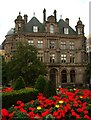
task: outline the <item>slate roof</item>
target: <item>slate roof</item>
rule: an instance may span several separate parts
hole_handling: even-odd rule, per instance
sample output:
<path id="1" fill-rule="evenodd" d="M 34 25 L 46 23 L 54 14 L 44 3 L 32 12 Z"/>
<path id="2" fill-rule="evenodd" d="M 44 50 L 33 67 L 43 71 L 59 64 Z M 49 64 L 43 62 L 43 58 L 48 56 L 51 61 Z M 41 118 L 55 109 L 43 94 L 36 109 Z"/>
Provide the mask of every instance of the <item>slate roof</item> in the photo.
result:
<path id="1" fill-rule="evenodd" d="M 26 24 L 25 25 L 23 30 L 25 31 L 23 32 L 33 32 L 33 26 L 38 26 L 38 32 L 44 32 L 44 27 L 42 23 L 40 23 L 40 21 L 35 17 L 34 17 Z"/>
<path id="2" fill-rule="evenodd" d="M 62 19 L 60 19 L 58 23 L 59 31 L 61 34 L 64 34 L 64 28 L 68 28 L 69 30 L 69 34 L 72 35 L 76 35 L 78 33 L 72 29 L 74 28 L 72 28 Z"/>

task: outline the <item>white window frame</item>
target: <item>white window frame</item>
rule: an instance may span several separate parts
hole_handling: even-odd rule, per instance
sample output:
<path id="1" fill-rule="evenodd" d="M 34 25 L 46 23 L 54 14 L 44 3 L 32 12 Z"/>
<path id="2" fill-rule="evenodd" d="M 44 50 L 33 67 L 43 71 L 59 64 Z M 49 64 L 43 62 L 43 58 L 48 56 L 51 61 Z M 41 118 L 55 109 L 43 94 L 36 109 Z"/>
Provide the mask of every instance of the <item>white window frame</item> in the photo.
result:
<path id="1" fill-rule="evenodd" d="M 33 32 L 38 32 L 38 26 L 33 26 Z"/>
<path id="2" fill-rule="evenodd" d="M 72 41 L 70 41 L 70 50 L 74 50 L 75 46 L 75 43 Z"/>
<path id="3" fill-rule="evenodd" d="M 61 54 L 61 63 L 66 63 L 67 59 L 66 54 Z"/>
<path id="4" fill-rule="evenodd" d="M 43 48 L 43 40 L 38 40 L 38 46 L 37 44 L 38 48 Z"/>
<path id="5" fill-rule="evenodd" d="M 64 50 L 66 49 L 66 42 L 61 42 L 61 49 Z"/>
<path id="6" fill-rule="evenodd" d="M 69 34 L 69 29 L 68 28 L 64 28 L 64 34 Z"/>
<path id="7" fill-rule="evenodd" d="M 28 44 L 30 45 L 34 45 L 34 41 L 32 40 L 28 40 Z"/>
<path id="8" fill-rule="evenodd" d="M 50 25 L 50 33 L 54 33 L 54 25 Z"/>

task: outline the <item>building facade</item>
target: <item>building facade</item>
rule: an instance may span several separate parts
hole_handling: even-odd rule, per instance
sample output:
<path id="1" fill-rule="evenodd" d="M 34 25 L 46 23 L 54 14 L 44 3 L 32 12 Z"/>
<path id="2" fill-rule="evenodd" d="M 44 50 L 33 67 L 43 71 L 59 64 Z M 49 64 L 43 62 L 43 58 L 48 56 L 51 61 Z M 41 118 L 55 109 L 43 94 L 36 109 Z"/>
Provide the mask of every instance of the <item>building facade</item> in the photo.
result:
<path id="1" fill-rule="evenodd" d="M 46 9 L 44 9 L 43 12 L 43 23 L 41 23 L 34 15 L 32 18 L 28 23 L 28 16 L 24 14 L 24 18 L 22 17 L 20 13 L 19 14 L 15 20 L 15 28 L 13 28 L 7 33 L 6 38 L 3 43 L 3 48 L 5 51 L 5 60 L 8 61 L 9 61 L 12 54 L 15 51 L 16 47 L 16 43 L 22 41 L 20 42 L 26 41 L 30 44 L 33 45 L 38 48 L 38 57 L 40 60 L 40 61 L 45 63 L 48 70 L 48 72 L 47 76 L 48 80 L 53 80 L 53 83 L 54 81 L 57 88 L 59 85 L 64 86 L 68 84 L 68 85 L 75 84 L 84 84 L 85 80 L 85 71 L 87 63 L 86 62 L 86 38 L 84 35 L 84 26 L 81 20 L 80 21 L 80 17 L 78 21 L 77 20 L 77 25 L 75 26 L 76 30 L 74 30 L 70 27 L 69 23 L 69 19 L 67 17 L 64 21 L 61 17 L 58 21 L 57 18 L 57 12 L 55 9 L 53 15 L 47 17 L 47 20 L 46 17 Z"/>

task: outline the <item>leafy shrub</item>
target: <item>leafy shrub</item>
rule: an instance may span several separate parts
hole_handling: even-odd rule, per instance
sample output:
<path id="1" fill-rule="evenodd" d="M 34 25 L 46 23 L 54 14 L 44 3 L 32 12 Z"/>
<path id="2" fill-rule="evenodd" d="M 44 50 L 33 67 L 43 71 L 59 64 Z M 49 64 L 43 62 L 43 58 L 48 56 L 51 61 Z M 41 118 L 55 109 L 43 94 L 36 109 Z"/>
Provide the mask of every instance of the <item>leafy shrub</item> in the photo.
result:
<path id="1" fill-rule="evenodd" d="M 34 89 L 23 89 L 19 90 L 15 90 L 11 92 L 2 93 L 2 104 L 3 102 L 2 106 L 3 108 L 7 108 L 13 105 L 15 105 L 17 100 L 20 100 L 24 102 L 28 102 L 33 99 L 36 99 L 38 94 L 38 90 Z"/>
<path id="2" fill-rule="evenodd" d="M 19 77 L 15 82 L 13 85 L 13 89 L 16 90 L 21 90 L 19 89 L 25 88 L 25 84 L 24 80 L 20 75 Z"/>
<path id="3" fill-rule="evenodd" d="M 45 76 L 40 75 L 36 81 L 35 84 L 35 89 L 38 89 L 39 92 L 43 93 L 44 89 L 46 85 L 46 81 L 44 77 Z"/>
<path id="4" fill-rule="evenodd" d="M 56 88 L 53 81 L 51 80 L 49 80 L 46 85 L 44 92 L 44 96 L 49 97 L 56 95 Z"/>

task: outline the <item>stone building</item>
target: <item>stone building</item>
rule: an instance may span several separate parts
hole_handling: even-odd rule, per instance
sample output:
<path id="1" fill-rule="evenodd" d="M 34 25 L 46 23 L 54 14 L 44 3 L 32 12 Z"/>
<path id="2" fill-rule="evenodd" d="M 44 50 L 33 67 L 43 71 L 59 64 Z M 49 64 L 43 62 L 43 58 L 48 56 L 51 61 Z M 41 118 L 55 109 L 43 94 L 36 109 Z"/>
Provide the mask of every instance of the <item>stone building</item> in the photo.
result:
<path id="1" fill-rule="evenodd" d="M 40 60 L 41 61 L 45 63 L 48 70 L 47 78 L 53 80 L 53 83 L 54 81 L 57 88 L 59 85 L 63 86 L 71 84 L 84 84 L 85 80 L 86 59 L 86 38 L 84 35 L 84 26 L 79 17 L 79 20 L 77 22 L 76 27 L 75 25 L 76 30 L 72 30 L 74 29 L 69 25 L 69 20 L 67 17 L 64 21 L 61 17 L 58 21 L 57 18 L 57 12 L 55 9 L 53 15 L 49 16 L 46 19 L 46 9 L 44 9 L 43 12 L 43 23 L 41 23 L 34 15 L 32 18 L 28 23 L 28 16 L 26 15 L 24 15 L 24 19 L 19 12 L 19 15 L 18 15 L 14 22 L 15 22 L 15 28 L 13 28 L 7 33 L 6 38 L 3 43 L 3 48 L 5 51 L 5 59 L 6 61 L 10 60 L 10 58 L 12 54 L 12 52 L 14 52 L 16 48 L 16 43 L 19 41 L 26 41 L 30 44 L 33 45 L 38 48 L 38 57 Z"/>

